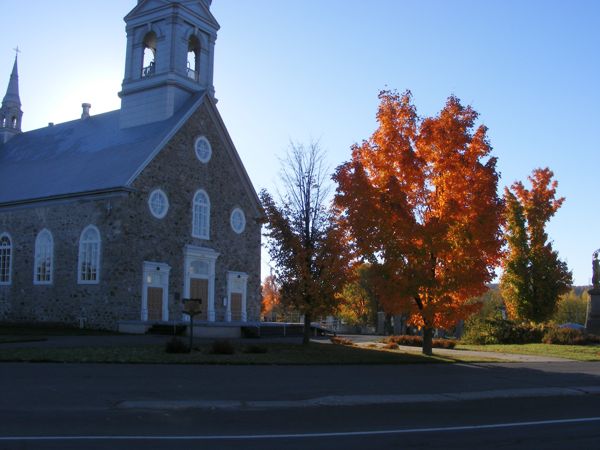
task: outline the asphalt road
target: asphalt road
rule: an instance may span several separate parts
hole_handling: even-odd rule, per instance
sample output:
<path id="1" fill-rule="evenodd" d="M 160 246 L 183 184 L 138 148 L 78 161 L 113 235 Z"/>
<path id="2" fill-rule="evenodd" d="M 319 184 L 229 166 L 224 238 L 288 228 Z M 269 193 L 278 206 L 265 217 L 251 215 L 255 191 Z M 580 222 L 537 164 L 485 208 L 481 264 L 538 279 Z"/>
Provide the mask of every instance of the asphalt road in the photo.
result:
<path id="1" fill-rule="evenodd" d="M 600 394 L 587 394 L 570 389 L 580 387 L 600 389 L 600 364 L 571 362 L 536 364 L 420 365 L 388 366 L 300 366 L 296 367 L 99 365 L 37 364 L 0 364 L 0 449 L 154 449 L 191 448 L 214 449 L 307 449 L 490 448 L 600 448 Z M 365 399 L 388 395 L 403 399 L 401 403 L 378 404 L 371 402 L 342 407 L 305 405 L 307 399 L 332 397 Z M 537 391 L 569 388 L 564 396 L 537 396 Z M 427 400 L 430 394 L 450 395 L 446 401 Z M 207 403 L 206 407 L 185 408 L 190 400 Z M 283 400 L 299 406 L 281 408 L 275 402 Z M 473 394 L 474 401 L 455 400 L 465 393 Z M 262 402 L 260 407 L 251 406 L 257 401 Z"/>

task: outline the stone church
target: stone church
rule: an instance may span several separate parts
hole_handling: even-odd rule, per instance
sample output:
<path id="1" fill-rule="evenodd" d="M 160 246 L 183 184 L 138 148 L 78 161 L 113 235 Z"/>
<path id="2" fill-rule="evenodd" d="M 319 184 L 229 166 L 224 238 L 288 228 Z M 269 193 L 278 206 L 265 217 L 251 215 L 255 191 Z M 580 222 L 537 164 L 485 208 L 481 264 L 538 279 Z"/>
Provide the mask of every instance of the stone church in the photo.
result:
<path id="1" fill-rule="evenodd" d="M 140 0 L 126 18 L 127 48 L 120 110 L 90 116 L 90 104 L 83 104 L 81 119 L 22 133 L 23 116 L 19 94 L 17 58 L 0 111 L 0 322 L 47 322 L 94 328 L 144 332 L 152 324 L 186 321 L 182 306 L 187 299 L 201 299 L 201 312 L 196 318 L 205 329 L 228 330 L 260 319 L 260 240 L 262 211 L 259 200 L 217 109 L 213 81 L 214 48 L 219 26 L 210 11 L 211 0 Z"/>

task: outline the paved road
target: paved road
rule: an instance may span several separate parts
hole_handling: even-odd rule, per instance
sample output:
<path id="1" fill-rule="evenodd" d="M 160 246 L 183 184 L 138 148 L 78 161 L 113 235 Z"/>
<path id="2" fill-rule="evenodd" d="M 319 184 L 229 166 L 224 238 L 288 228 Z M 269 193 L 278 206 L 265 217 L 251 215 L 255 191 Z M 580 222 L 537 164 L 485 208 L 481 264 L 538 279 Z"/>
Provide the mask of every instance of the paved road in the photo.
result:
<path id="1" fill-rule="evenodd" d="M 0 449 L 163 448 L 233 448 L 362 448 L 375 445 L 379 448 L 462 448 L 469 446 L 499 448 L 503 445 L 518 448 L 565 448 L 567 443 L 584 448 L 600 447 L 600 395 L 588 393 L 600 392 L 600 363 L 555 362 L 541 363 L 374 366 L 199 366 L 64 364 L 0 364 Z M 324 398 L 353 401 L 338 403 L 313 401 Z M 590 419 L 578 422 L 561 422 L 566 419 Z M 242 439 L 231 439 L 232 435 L 247 435 Z M 394 402 L 375 401 L 386 397 Z M 134 437 L 123 442 L 123 436 Z M 422 428 L 435 428 L 423 433 Z M 158 437 L 149 442 L 148 436 Z"/>

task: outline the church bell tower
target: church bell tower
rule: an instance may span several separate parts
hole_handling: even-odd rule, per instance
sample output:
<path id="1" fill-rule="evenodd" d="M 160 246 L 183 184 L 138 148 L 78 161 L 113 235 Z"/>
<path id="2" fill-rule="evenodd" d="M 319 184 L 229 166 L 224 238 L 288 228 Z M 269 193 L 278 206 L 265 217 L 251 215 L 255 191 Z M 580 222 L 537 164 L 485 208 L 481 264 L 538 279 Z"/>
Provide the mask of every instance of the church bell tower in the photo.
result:
<path id="1" fill-rule="evenodd" d="M 18 53 L 16 54 L 14 63 L 7 90 L 0 109 L 0 144 L 5 143 L 16 135 L 21 133 L 21 124 L 23 113 L 21 108 L 21 104 L 19 92 L 18 69 Z"/>
<path id="2" fill-rule="evenodd" d="M 127 128 L 168 119 L 191 97 L 201 92 L 214 97 L 213 77 L 214 49 L 219 25 L 210 11 L 211 0 L 181 0 L 177 1 L 157 0 L 138 0 L 137 6 L 125 17 L 127 37 L 127 45 L 125 75 L 120 93 L 121 101 L 121 128 Z"/>

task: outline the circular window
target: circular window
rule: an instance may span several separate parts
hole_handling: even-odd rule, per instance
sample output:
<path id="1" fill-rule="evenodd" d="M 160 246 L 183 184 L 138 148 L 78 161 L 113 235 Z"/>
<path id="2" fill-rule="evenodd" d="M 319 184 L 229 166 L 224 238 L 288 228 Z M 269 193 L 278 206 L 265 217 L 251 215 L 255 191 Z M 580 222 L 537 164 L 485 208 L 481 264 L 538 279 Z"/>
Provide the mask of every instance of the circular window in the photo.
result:
<path id="1" fill-rule="evenodd" d="M 241 234 L 244 230 L 246 225 L 246 221 L 244 212 L 239 208 L 235 208 L 232 213 L 230 220 L 232 229 L 238 234 Z"/>
<path id="2" fill-rule="evenodd" d="M 197 158 L 203 163 L 207 163 L 210 159 L 212 154 L 212 149 L 210 144 L 208 140 L 203 136 L 196 138 L 195 145 L 195 150 Z"/>
<path id="3" fill-rule="evenodd" d="M 150 210 L 153 216 L 159 219 L 165 218 L 169 208 L 169 204 L 168 199 L 165 193 L 162 190 L 158 189 L 153 191 L 150 195 L 148 202 Z"/>

